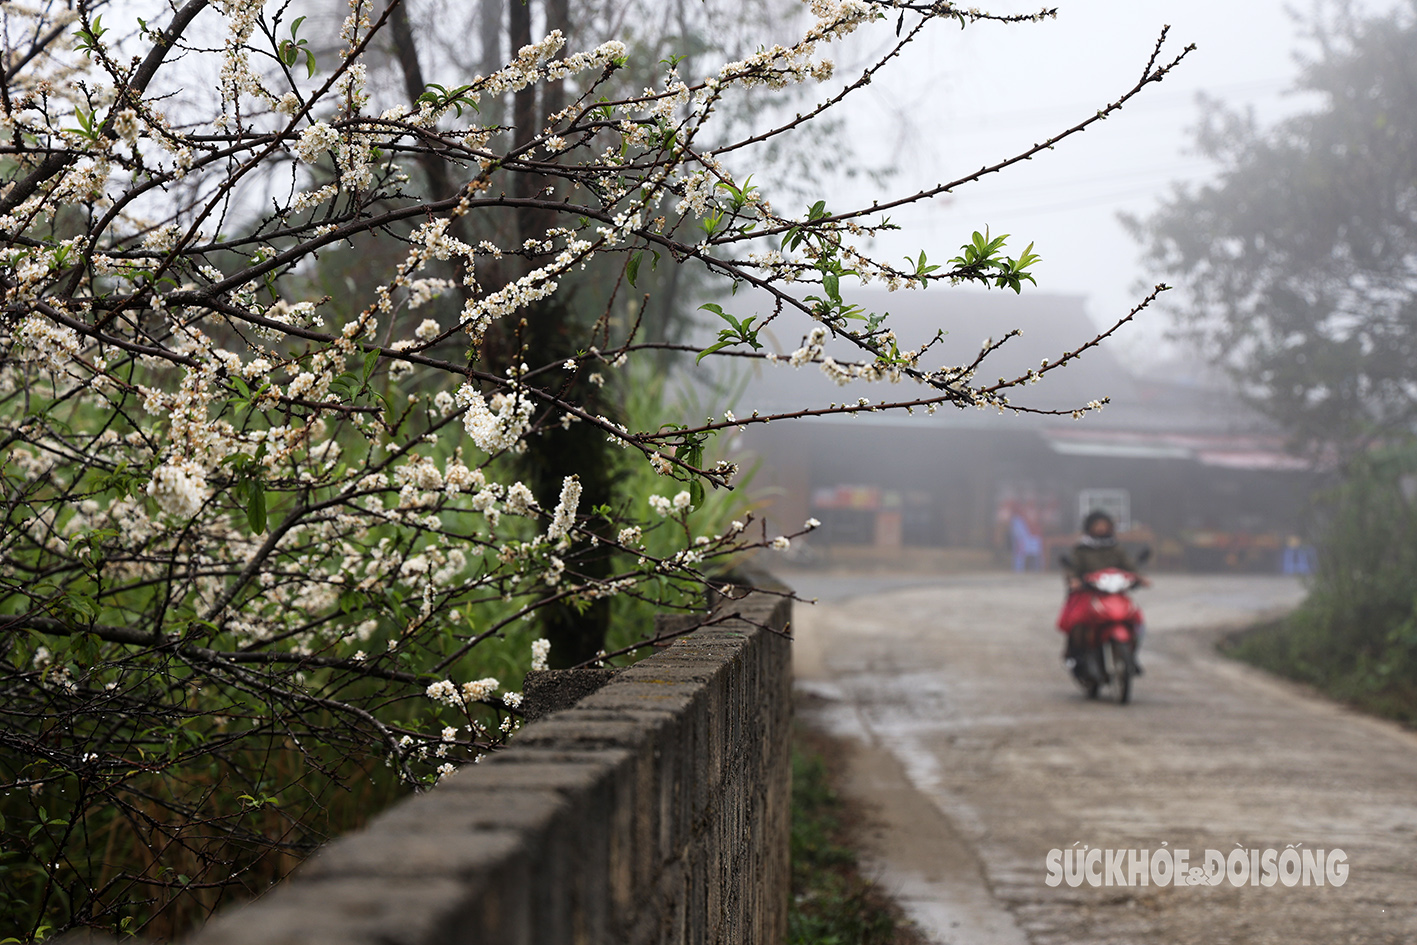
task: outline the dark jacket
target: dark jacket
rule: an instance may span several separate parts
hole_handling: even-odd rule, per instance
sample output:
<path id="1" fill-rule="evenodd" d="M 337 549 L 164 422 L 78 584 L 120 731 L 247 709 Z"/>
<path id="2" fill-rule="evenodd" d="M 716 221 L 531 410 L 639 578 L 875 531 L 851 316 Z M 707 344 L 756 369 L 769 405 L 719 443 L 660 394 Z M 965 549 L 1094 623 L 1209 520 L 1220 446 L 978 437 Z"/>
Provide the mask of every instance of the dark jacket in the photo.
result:
<path id="1" fill-rule="evenodd" d="M 1100 540 L 1087 537 L 1074 546 L 1070 553 L 1071 565 L 1069 572 L 1080 578 L 1090 573 L 1108 568 L 1119 568 L 1133 574 L 1139 574 L 1139 568 L 1116 539 L 1108 539 Z"/>

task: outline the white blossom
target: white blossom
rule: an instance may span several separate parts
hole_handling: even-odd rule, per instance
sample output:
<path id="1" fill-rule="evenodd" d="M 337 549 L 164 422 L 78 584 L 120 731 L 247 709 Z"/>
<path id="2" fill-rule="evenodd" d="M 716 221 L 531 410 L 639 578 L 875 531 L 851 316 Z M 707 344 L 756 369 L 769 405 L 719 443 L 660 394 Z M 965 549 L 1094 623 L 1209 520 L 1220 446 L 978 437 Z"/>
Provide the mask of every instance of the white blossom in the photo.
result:
<path id="1" fill-rule="evenodd" d="M 524 483 L 516 482 L 507 490 L 505 502 L 505 510 L 514 515 L 528 515 L 536 504 L 534 497 L 529 489 Z"/>
<path id="2" fill-rule="evenodd" d="M 531 670 L 546 670 L 548 667 L 548 660 L 550 649 L 550 641 L 544 638 L 533 641 L 531 645 L 532 656 L 531 665 Z"/>
<path id="3" fill-rule="evenodd" d="M 35 356 L 46 368 L 56 371 L 61 369 L 79 353 L 80 347 L 79 337 L 75 331 L 36 315 L 27 316 L 19 325 L 18 337 L 21 345 Z"/>
<path id="4" fill-rule="evenodd" d="M 428 698 L 443 705 L 456 706 L 462 704 L 462 697 L 457 688 L 451 681 L 446 679 L 431 684 L 426 688 L 425 693 Z"/>
<path id="5" fill-rule="evenodd" d="M 130 144 L 136 142 L 139 134 L 140 128 L 136 112 L 129 107 L 117 113 L 113 119 L 113 129 L 122 139 Z"/>
<path id="6" fill-rule="evenodd" d="M 318 121 L 307 127 L 302 133 L 296 145 L 297 153 L 302 161 L 308 164 L 316 164 L 323 154 L 336 147 L 339 141 L 338 132 L 324 121 Z"/>
<path id="7" fill-rule="evenodd" d="M 463 418 L 464 426 L 476 445 L 486 453 L 495 453 L 514 448 L 530 426 L 534 405 L 530 398 L 516 391 L 509 394 L 498 393 L 493 396 L 489 404 L 471 384 L 464 384 L 455 396 L 459 405 L 467 408 Z"/>
<path id="8" fill-rule="evenodd" d="M 155 469 L 146 491 L 163 511 L 180 518 L 188 518 L 196 514 L 208 497 L 205 472 L 201 467 L 189 460 L 167 462 Z"/>
<path id="9" fill-rule="evenodd" d="M 557 507 L 554 512 L 552 521 L 547 530 L 546 537 L 547 541 L 558 542 L 568 537 L 569 528 L 574 524 L 582 489 L 578 476 L 572 475 L 565 477 Z"/>
<path id="10" fill-rule="evenodd" d="M 499 681 L 491 676 L 485 678 L 464 683 L 462 687 L 462 698 L 467 703 L 488 701 L 500 686 Z"/>

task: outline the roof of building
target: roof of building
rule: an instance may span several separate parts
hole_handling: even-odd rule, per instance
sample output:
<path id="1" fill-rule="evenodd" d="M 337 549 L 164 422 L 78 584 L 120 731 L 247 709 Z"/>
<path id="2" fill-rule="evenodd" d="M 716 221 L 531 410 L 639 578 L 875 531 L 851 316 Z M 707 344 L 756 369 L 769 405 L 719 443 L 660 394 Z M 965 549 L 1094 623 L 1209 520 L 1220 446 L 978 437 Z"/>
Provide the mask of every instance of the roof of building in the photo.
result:
<path id="1" fill-rule="evenodd" d="M 1116 339 L 1107 339 L 1067 366 L 1049 371 L 1040 382 L 1014 390 L 1009 402 L 1042 410 L 1072 411 L 1094 400 L 1111 399 L 1106 408 L 1081 420 L 986 410 L 943 407 L 933 416 L 895 411 L 813 421 L 906 425 L 922 428 L 1028 429 L 1057 432 L 1061 449 L 1080 449 L 1088 434 L 1124 431 L 1152 434 L 1261 435 L 1266 441 L 1261 452 L 1284 451 L 1274 428 L 1235 397 L 1217 376 L 1186 366 L 1136 375 L 1119 356 Z M 917 348 L 942 331 L 945 335 L 929 349 L 922 363 L 931 368 L 971 363 L 984 344 L 1018 328 L 1022 332 L 985 359 L 975 380 L 1014 379 L 1097 338 L 1100 330 L 1087 315 L 1083 296 L 938 288 L 891 293 L 870 288 L 842 292 L 847 299 L 872 312 L 890 312 L 887 325 L 895 330 L 902 349 Z M 906 401 L 930 395 L 930 389 L 909 382 L 837 385 L 814 364 L 796 368 L 788 364 L 728 359 L 727 375 L 743 385 L 736 412 L 785 413 L 868 397 L 873 403 Z M 741 293 L 723 306 L 740 318 L 772 311 L 764 296 Z M 762 336 L 769 349 L 784 356 L 799 347 L 803 340 L 774 332 L 772 322 Z M 853 346 L 838 339 L 827 341 L 826 353 L 840 360 L 860 359 Z"/>

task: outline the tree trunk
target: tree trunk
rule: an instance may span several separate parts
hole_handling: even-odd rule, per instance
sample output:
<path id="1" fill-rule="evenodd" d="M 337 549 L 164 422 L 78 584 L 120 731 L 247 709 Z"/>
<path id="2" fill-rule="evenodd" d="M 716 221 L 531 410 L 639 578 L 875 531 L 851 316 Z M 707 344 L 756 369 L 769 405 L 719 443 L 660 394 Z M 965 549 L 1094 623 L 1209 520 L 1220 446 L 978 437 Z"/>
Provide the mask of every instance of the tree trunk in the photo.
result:
<path id="1" fill-rule="evenodd" d="M 417 53 L 417 48 L 408 14 L 409 0 L 393 4 L 390 16 L 390 31 L 396 59 L 399 63 L 404 80 L 404 85 L 410 104 L 416 108 L 419 97 L 427 87 Z M 424 153 L 419 156 L 419 161 L 426 177 L 430 195 L 434 200 L 448 197 L 452 191 L 446 162 L 436 154 Z"/>
<path id="2" fill-rule="evenodd" d="M 613 502 L 613 457 L 602 433 L 586 424 L 574 423 L 567 430 L 555 425 L 528 440 L 528 450 L 521 458 L 522 475 L 540 502 L 548 508 L 558 499 L 565 470 L 577 472 L 582 486 L 581 509 Z M 561 603 L 540 611 L 543 635 L 552 643 L 549 660 L 552 667 L 566 667 L 592 660 L 605 645 L 610 615 L 609 601 L 602 598 L 581 611 Z M 571 357 L 584 345 L 579 333 L 587 327 L 564 298 L 556 297 L 530 305 L 525 314 L 524 341 L 543 363 Z M 513 102 L 514 146 L 520 148 L 536 138 L 550 116 L 566 106 L 563 82 L 551 82 L 529 87 L 515 94 Z M 530 2 L 509 0 L 509 36 L 513 52 L 532 42 Z M 554 213 L 536 208 L 523 208 L 517 215 L 520 240 L 540 238 L 554 222 Z M 568 0 L 544 0 L 547 31 L 559 29 L 567 39 L 572 34 Z M 604 578 L 612 572 L 610 554 L 597 550 L 571 567 L 585 577 Z M 573 394 L 591 412 L 607 412 L 596 391 L 583 377 L 596 368 L 586 366 Z M 548 185 L 548 179 L 539 175 L 519 174 L 514 193 L 521 198 L 535 197 Z M 558 377 L 550 382 L 556 389 L 562 381 Z M 529 158 L 544 158 L 545 154 L 525 155 Z"/>

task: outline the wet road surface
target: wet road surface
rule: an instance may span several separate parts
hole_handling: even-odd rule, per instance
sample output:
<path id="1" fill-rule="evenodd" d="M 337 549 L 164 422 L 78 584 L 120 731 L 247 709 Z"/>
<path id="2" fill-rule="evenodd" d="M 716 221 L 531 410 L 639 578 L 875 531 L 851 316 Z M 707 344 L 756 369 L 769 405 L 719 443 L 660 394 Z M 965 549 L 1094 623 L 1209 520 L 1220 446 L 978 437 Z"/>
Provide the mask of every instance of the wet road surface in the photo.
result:
<path id="1" fill-rule="evenodd" d="M 1410 943 L 1417 935 L 1417 735 L 1342 708 L 1216 654 L 1218 635 L 1294 605 L 1303 594 L 1297 581 L 1275 577 L 1158 576 L 1155 588 L 1138 592 L 1150 625 L 1132 705 L 1088 702 L 1060 665 L 1061 635 L 1051 626 L 1062 596 L 1057 576 L 992 574 L 877 579 L 805 572 L 784 577 L 818 606 L 797 608 L 795 656 L 802 713 L 809 723 L 850 739 L 847 791 L 873 812 L 863 835 L 869 864 L 936 942 L 963 945 L 1081 943 Z M 1286 849 L 1344 849 L 1350 872 L 1343 886 L 1267 886 L 1046 885 L 1050 849 L 1190 850 L 1190 866 L 1200 866 L 1206 849 Z"/>

